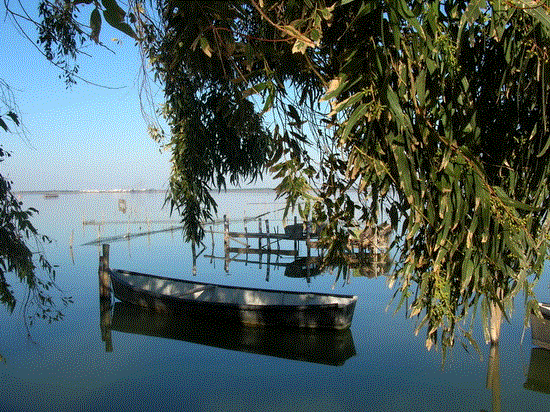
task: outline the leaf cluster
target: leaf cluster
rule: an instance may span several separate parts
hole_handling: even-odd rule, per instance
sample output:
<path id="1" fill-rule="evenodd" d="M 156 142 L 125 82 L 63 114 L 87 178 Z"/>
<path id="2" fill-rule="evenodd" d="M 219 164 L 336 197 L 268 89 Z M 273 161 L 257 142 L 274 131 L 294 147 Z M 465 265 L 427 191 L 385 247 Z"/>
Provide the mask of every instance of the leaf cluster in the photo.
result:
<path id="1" fill-rule="evenodd" d="M 264 99 L 263 111 L 281 108 L 283 133 L 275 132 L 269 163 L 281 181 L 277 192 L 288 197 L 290 207 L 304 200 L 324 228 L 322 240 L 328 248 L 328 257 L 337 258 L 345 254 L 350 234 L 376 223 L 384 211 L 396 231 L 394 246 L 401 256 L 393 278 L 404 301 L 412 296 L 411 314 L 420 316 L 419 328 L 426 326 L 428 347 L 439 341 L 445 346 L 453 344 L 456 326 L 480 307 L 488 315 L 493 304 L 507 309 L 521 289 L 531 298 L 532 281 L 539 277 L 546 254 L 549 161 L 546 101 L 548 97 L 546 5 L 526 11 L 520 5 L 474 1 L 423 1 L 323 2 L 251 2 L 252 18 L 244 15 L 241 3 L 225 4 L 226 12 L 211 10 L 201 19 L 171 27 L 172 19 L 191 19 L 175 1 L 164 16 L 172 30 L 160 42 L 176 54 L 163 69 L 170 74 L 182 67 L 190 77 L 197 76 L 210 91 L 247 81 L 243 96 L 256 95 Z M 332 134 L 325 131 L 316 138 L 302 129 L 301 115 L 307 113 L 317 119 L 309 128 L 332 127 Z M 316 112 L 320 95 L 331 107 L 323 120 Z M 317 165 L 310 161 L 307 144 L 321 148 Z M 284 99 L 291 89 L 299 104 L 284 107 Z M 288 56 L 294 67 L 277 62 Z M 192 28 L 192 35 L 177 27 Z M 167 41 L 172 35 L 182 43 Z M 312 196 L 316 181 L 321 185 Z"/>

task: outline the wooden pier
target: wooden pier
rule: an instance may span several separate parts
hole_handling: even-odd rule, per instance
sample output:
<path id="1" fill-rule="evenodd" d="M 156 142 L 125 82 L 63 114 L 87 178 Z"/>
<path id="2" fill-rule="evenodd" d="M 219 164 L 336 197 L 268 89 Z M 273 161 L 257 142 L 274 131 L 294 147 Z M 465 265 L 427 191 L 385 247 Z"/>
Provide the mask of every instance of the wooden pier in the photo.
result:
<path id="1" fill-rule="evenodd" d="M 212 236 L 212 254 L 204 256 L 212 260 L 217 259 L 224 260 L 224 269 L 228 274 L 230 262 L 239 262 L 247 264 L 257 264 L 260 269 L 264 263 L 267 267 L 266 280 L 269 280 L 269 267 L 285 267 L 285 276 L 309 278 L 320 273 L 323 249 L 318 247 L 318 230 L 312 230 L 312 225 L 308 222 L 299 223 L 294 218 L 294 224 L 289 225 L 284 228 L 284 233 L 270 232 L 269 220 L 265 218 L 262 226 L 262 218 L 258 219 L 258 232 L 249 232 L 245 223 L 244 232 L 238 232 L 229 230 L 229 219 L 224 215 L 224 232 L 211 230 Z M 390 229 L 388 225 L 381 228 L 363 230 L 357 238 L 350 238 L 348 242 L 349 254 L 345 256 L 346 266 L 350 269 L 354 269 L 357 276 L 374 277 L 387 272 L 389 261 L 387 252 Z M 214 256 L 214 233 L 223 234 L 224 238 L 224 256 Z M 306 251 L 305 256 L 300 256 L 300 242 L 305 242 Z M 294 261 L 280 262 L 278 257 L 293 257 Z M 312 255 L 312 249 L 317 251 L 317 256 Z M 250 258 L 249 255 L 259 256 L 255 259 Z M 236 247 L 231 244 L 233 242 L 239 243 Z M 267 260 L 261 259 L 264 254 Z M 288 248 L 289 243 L 294 247 Z M 257 246 L 251 244 L 257 242 Z"/>

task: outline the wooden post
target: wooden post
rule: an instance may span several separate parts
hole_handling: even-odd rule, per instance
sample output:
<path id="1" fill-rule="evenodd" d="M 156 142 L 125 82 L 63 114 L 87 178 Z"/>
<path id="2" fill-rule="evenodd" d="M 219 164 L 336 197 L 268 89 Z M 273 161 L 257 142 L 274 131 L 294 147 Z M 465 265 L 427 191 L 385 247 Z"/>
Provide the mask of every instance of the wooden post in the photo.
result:
<path id="1" fill-rule="evenodd" d="M 267 258 L 266 276 L 266 280 L 268 283 L 270 276 L 270 259 L 271 255 L 268 251 Z"/>
<path id="2" fill-rule="evenodd" d="M 295 238 L 294 243 L 294 249 L 296 252 L 296 257 L 298 254 L 298 242 Z M 294 223 L 295 227 L 294 225 L 295 228 L 297 224 L 297 218 L 298 217 L 294 216 Z"/>
<path id="3" fill-rule="evenodd" d="M 196 248 L 196 244 L 194 240 L 193 239 L 191 243 L 192 255 L 192 272 L 193 276 L 196 276 L 197 272 L 197 259 Z"/>
<path id="4" fill-rule="evenodd" d="M 105 299 L 110 300 L 111 285 L 110 281 L 109 268 L 109 244 L 103 244 L 102 247 L 103 253 L 100 257 L 99 273 L 99 294 L 101 299 Z"/>
<path id="5" fill-rule="evenodd" d="M 310 256 L 310 238 L 311 224 L 308 220 L 306 223 L 306 238 L 307 254 L 308 259 Z"/>
<path id="6" fill-rule="evenodd" d="M 226 251 L 229 247 L 229 223 L 226 215 L 224 215 L 224 248 Z"/>
<path id="7" fill-rule="evenodd" d="M 245 234 L 246 252 L 246 260 L 248 260 L 248 253 L 250 246 L 248 242 L 248 233 L 246 223 L 245 221 L 245 228 L 244 226 Z M 245 265 L 246 267 L 246 262 Z"/>
<path id="8" fill-rule="evenodd" d="M 265 221 L 266 228 L 267 246 L 268 254 L 271 250 L 270 235 L 269 221 L 267 218 Z"/>
<path id="9" fill-rule="evenodd" d="M 211 233 L 212 249 L 212 255 L 214 250 L 215 245 L 214 238 L 213 225 L 210 226 Z"/>
<path id="10" fill-rule="evenodd" d="M 109 271 L 109 244 L 102 244 L 102 254 L 99 260 L 99 268 L 98 272 L 99 282 L 100 312 L 100 326 L 102 339 L 105 343 L 106 352 L 111 352 L 113 351 L 111 336 L 111 285 Z"/>
<path id="11" fill-rule="evenodd" d="M 224 215 L 224 244 L 225 260 L 224 269 L 227 274 L 229 271 L 229 264 L 230 260 L 229 255 L 229 222 L 226 215 Z"/>
<path id="12" fill-rule="evenodd" d="M 258 238 L 258 249 L 261 250 L 262 248 L 261 236 L 262 232 L 262 229 L 261 216 L 258 220 L 258 231 L 260 235 Z"/>

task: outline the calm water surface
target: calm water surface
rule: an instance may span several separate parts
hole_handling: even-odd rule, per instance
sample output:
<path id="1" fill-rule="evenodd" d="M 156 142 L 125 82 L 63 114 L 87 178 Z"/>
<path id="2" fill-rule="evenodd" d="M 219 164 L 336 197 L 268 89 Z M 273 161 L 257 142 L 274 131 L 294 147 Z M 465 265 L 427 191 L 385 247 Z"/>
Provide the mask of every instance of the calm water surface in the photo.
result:
<path id="1" fill-rule="evenodd" d="M 350 334 L 279 334 L 268 331 L 204 325 L 184 325 L 174 329 L 174 322 L 117 304 L 112 312 L 112 329 L 102 336 L 97 273 L 99 245 L 85 245 L 100 238 L 111 238 L 111 267 L 184 278 L 193 278 L 193 260 L 190 246 L 182 241 L 181 232 L 174 231 L 146 234 L 168 228 L 168 212 L 161 210 L 164 195 L 156 193 L 62 195 L 47 200 L 41 195 L 23 195 L 26 207 L 34 206 L 41 211 L 35 222 L 40 230 L 55 241 L 46 247 L 49 260 L 58 265 L 57 284 L 75 300 L 64 312 L 64 320 L 50 324 L 38 322 L 31 327 L 29 339 L 20 309 L 11 314 L 0 308 L 0 402 L 0 411 L 111 411 L 184 410 L 195 411 L 548 411 L 550 407 L 549 388 L 548 356 L 532 348 L 529 329 L 522 342 L 523 326 L 522 302 L 519 298 L 511 324 L 504 324 L 497 362 L 490 363 L 489 351 L 480 334 L 476 334 L 482 349 L 481 357 L 473 350 L 468 353 L 458 346 L 451 351 L 442 369 L 440 353 L 425 350 L 423 332 L 414 337 L 415 323 L 386 309 L 393 293 L 386 286 L 386 277 L 351 277 L 348 284 L 329 272 L 307 280 L 285 276 L 285 266 L 268 265 L 265 254 L 260 264 L 232 261 L 226 271 L 224 260 L 209 257 L 223 257 L 223 236 L 215 233 L 213 250 L 210 234 L 205 239 L 206 248 L 197 259 L 195 278 L 200 281 L 269 288 L 357 294 L 359 298 Z M 270 192 L 239 192 L 218 195 L 220 215 L 226 214 L 234 221 L 280 208 Z M 538 290 L 540 300 L 547 300 L 549 277 L 545 272 Z M 538 369 L 548 380 L 533 388 L 529 372 Z M 281 230 L 281 211 L 269 214 L 271 231 Z M 292 258 L 270 256 L 270 263 L 290 264 Z M 490 365 L 496 377 L 488 387 L 488 369 Z M 145 234 L 126 240 L 113 239 L 128 234 Z M 109 222 L 104 225 L 83 225 L 91 220 Z M 248 231 L 258 231 L 256 220 L 248 224 Z M 234 222 L 231 229 L 242 229 L 242 223 Z M 290 242 L 280 248 L 293 248 Z"/>

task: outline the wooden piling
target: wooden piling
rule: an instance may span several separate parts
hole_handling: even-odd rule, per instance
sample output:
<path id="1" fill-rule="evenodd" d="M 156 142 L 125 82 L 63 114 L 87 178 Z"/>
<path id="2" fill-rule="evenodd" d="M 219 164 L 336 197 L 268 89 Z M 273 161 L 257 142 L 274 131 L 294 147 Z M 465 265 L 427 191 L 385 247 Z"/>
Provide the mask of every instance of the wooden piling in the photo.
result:
<path id="1" fill-rule="evenodd" d="M 296 238 L 294 241 L 294 251 L 295 249 L 297 256 L 298 254 L 298 241 Z M 294 216 L 294 227 L 296 227 L 297 223 L 297 218 L 298 217 Z"/>
<path id="2" fill-rule="evenodd" d="M 230 261 L 229 252 L 229 239 L 230 241 L 229 232 L 229 222 L 227 216 L 228 215 L 224 215 L 224 252 L 225 256 L 224 269 L 227 274 L 229 271 L 229 265 Z"/>
<path id="3" fill-rule="evenodd" d="M 271 250 L 270 234 L 269 221 L 267 218 L 265 221 L 266 230 L 267 248 L 269 254 Z"/>
<path id="4" fill-rule="evenodd" d="M 98 272 L 100 307 L 100 326 L 102 339 L 105 343 L 105 348 L 106 352 L 111 352 L 113 351 L 111 336 L 111 285 L 109 271 L 109 244 L 102 244 L 102 254 L 99 259 L 99 268 Z"/>
<path id="5" fill-rule="evenodd" d="M 214 255 L 214 251 L 215 247 L 214 236 L 213 227 L 211 224 L 210 228 L 211 232 L 212 244 L 212 256 Z M 211 256 L 210 262 L 211 264 L 213 263 L 213 259 Z"/>
<path id="6" fill-rule="evenodd" d="M 210 226 L 211 233 L 212 249 L 213 251 L 215 246 L 214 236 L 213 225 Z"/>
<path id="7" fill-rule="evenodd" d="M 191 243 L 192 255 L 192 272 L 193 276 L 196 276 L 197 274 L 197 261 L 196 244 L 194 240 L 193 239 Z"/>
<path id="8" fill-rule="evenodd" d="M 311 234 L 310 236 L 311 230 L 311 224 L 308 220 L 308 222 L 306 222 L 306 238 L 307 254 L 308 259 L 310 256 L 310 248 Z"/>
<path id="9" fill-rule="evenodd" d="M 268 252 L 267 257 L 266 278 L 266 281 L 269 282 L 270 276 L 270 266 L 271 268 L 270 261 L 271 254 L 272 253 Z"/>
<path id="10" fill-rule="evenodd" d="M 227 216 L 228 215 L 224 215 L 224 249 L 227 249 L 229 246 L 229 222 Z"/>
<path id="11" fill-rule="evenodd" d="M 259 218 L 258 221 L 258 232 L 260 236 L 258 238 L 258 249 L 262 250 L 261 234 L 262 236 L 262 225 L 261 218 Z"/>
<path id="12" fill-rule="evenodd" d="M 248 251 L 250 248 L 250 246 L 248 242 L 248 233 L 246 224 L 245 222 L 244 232 L 245 230 L 245 234 L 246 252 L 246 258 L 248 261 Z"/>
<path id="13" fill-rule="evenodd" d="M 101 299 L 105 299 L 110 300 L 111 296 L 111 285 L 109 271 L 109 244 L 102 244 L 102 254 L 100 257 L 100 261 L 98 274 L 99 280 L 99 294 Z"/>

